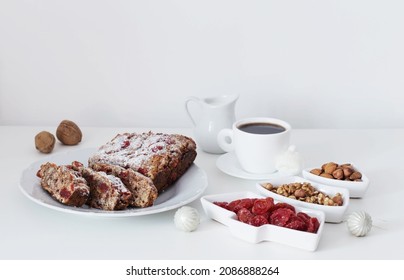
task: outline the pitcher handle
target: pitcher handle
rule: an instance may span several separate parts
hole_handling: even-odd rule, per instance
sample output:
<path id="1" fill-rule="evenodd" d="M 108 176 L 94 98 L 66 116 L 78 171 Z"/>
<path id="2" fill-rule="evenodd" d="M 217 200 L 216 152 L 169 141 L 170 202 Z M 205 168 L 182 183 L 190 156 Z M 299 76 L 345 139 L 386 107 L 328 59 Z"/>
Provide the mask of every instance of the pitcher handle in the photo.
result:
<path id="1" fill-rule="evenodd" d="M 193 101 L 200 105 L 201 107 L 200 100 L 200 99 L 196 97 L 192 96 L 190 96 L 190 98 L 189 96 L 185 102 L 185 108 L 188 115 L 190 119 L 194 126 L 196 126 L 196 122 L 190 111 L 188 106 L 189 104 L 189 102 Z"/>
<path id="2" fill-rule="evenodd" d="M 232 152 L 234 149 L 234 134 L 232 129 L 225 128 L 220 131 L 217 136 L 217 140 L 219 147 L 225 151 L 226 152 Z"/>

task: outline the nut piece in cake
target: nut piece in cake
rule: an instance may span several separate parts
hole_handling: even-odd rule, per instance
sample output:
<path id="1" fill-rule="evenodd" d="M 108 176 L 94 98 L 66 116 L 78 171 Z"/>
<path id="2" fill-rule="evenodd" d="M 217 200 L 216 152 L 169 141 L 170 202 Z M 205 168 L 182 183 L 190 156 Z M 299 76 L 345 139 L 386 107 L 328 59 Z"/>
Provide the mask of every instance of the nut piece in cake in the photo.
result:
<path id="1" fill-rule="evenodd" d="M 151 179 L 131 169 L 126 169 L 119 166 L 106 164 L 94 164 L 90 166 L 93 170 L 105 172 L 106 174 L 110 174 L 120 178 L 125 185 L 131 192 L 133 196 L 133 201 L 131 206 L 138 207 L 142 208 L 152 206 L 158 195 L 158 192 Z"/>
<path id="2" fill-rule="evenodd" d="M 53 163 L 48 162 L 40 166 L 42 167 L 38 170 L 37 175 L 41 180 L 40 183 L 43 189 L 50 193 L 53 198 L 66 205 L 80 207 L 87 202 L 90 192 L 90 188 L 87 184 L 86 180 L 81 176 L 79 172 L 73 170 L 68 166 L 63 165 L 59 166 Z"/>

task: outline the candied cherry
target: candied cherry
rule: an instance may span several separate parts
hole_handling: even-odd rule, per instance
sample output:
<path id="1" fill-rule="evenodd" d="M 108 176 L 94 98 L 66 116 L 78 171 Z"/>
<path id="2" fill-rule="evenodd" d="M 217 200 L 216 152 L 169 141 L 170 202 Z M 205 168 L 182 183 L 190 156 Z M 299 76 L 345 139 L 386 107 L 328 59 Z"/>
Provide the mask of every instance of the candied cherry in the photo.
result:
<path id="1" fill-rule="evenodd" d="M 121 148 L 124 149 L 126 148 L 130 145 L 130 141 L 126 140 L 122 142 Z"/>

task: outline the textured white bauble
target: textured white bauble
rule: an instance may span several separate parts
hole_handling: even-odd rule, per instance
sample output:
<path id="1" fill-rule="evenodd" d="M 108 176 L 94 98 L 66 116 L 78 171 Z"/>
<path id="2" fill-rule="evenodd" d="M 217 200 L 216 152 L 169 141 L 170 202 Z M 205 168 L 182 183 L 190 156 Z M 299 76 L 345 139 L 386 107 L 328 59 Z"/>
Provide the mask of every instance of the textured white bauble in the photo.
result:
<path id="1" fill-rule="evenodd" d="M 354 235 L 358 237 L 361 237 L 367 235 L 367 233 L 371 230 L 372 226 L 372 220 L 370 215 L 364 211 L 358 211 L 351 214 L 350 214 L 347 220 L 347 226 L 350 232 Z"/>
<path id="2" fill-rule="evenodd" d="M 177 228 L 184 231 L 189 232 L 196 230 L 200 222 L 200 218 L 199 213 L 195 208 L 188 206 L 183 206 L 177 210 L 174 216 L 174 222 Z"/>

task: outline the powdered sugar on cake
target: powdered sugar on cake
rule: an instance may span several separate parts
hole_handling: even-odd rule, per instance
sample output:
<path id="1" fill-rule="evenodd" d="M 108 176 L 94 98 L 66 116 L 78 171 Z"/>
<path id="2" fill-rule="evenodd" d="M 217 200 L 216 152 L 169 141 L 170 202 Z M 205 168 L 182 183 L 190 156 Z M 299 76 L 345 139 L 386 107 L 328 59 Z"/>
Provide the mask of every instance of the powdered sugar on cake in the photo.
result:
<path id="1" fill-rule="evenodd" d="M 181 152 L 181 143 L 177 142 L 175 137 L 171 135 L 160 133 L 147 132 L 139 134 L 135 133 L 129 133 L 119 134 L 113 139 L 98 150 L 95 155 L 90 158 L 90 162 L 100 162 L 107 163 L 137 170 L 141 169 L 142 166 L 154 156 L 159 155 L 163 155 L 179 153 Z"/>
<path id="2" fill-rule="evenodd" d="M 128 190 L 121 180 L 118 178 L 112 175 L 108 175 L 104 172 L 98 172 L 105 174 L 106 177 L 110 180 L 112 185 L 116 187 L 120 192 L 128 192 Z"/>
<path id="3" fill-rule="evenodd" d="M 105 164 L 117 166 L 138 172 L 151 179 L 159 193 L 171 185 L 186 172 L 193 162 L 197 155 L 196 148 L 196 143 L 190 138 L 186 136 L 178 134 L 169 134 L 149 132 L 144 133 L 127 133 L 119 134 L 110 141 L 101 147 L 94 155 L 90 157 L 88 162 L 90 167 L 99 164 Z"/>

